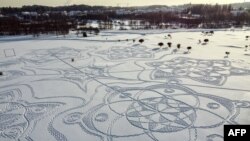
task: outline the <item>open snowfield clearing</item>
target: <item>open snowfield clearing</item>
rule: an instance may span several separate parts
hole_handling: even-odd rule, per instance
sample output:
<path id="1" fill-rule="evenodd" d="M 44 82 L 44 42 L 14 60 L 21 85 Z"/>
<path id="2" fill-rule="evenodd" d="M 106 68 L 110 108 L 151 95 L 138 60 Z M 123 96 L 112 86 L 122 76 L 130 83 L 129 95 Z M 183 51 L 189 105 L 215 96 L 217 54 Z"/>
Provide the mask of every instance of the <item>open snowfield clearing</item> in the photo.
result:
<path id="1" fill-rule="evenodd" d="M 168 37 L 169 32 L 156 31 L 140 33 L 126 31 L 118 32 L 106 31 L 97 36 L 85 38 L 77 37 L 72 34 L 65 37 L 43 36 L 36 38 L 29 36 L 7 37 L 0 38 L 0 71 L 4 73 L 0 77 L 0 141 L 7 141 L 17 140 L 26 141 L 132 141 L 223 141 L 223 124 L 250 124 L 250 40 L 246 40 L 245 36 L 250 36 L 250 31 L 215 31 L 214 36 L 205 36 L 198 32 L 181 32 L 171 33 L 172 38 Z M 157 46 L 159 42 L 165 43 L 162 47 Z M 203 43 L 204 39 L 209 39 L 208 44 Z M 138 39 L 144 39 L 144 43 L 139 43 Z M 177 44 L 181 44 L 180 50 L 176 48 Z M 168 41 L 172 43 L 171 47 L 167 46 Z M 188 46 L 192 47 L 191 51 L 186 50 Z M 225 52 L 231 52 L 227 56 Z"/>

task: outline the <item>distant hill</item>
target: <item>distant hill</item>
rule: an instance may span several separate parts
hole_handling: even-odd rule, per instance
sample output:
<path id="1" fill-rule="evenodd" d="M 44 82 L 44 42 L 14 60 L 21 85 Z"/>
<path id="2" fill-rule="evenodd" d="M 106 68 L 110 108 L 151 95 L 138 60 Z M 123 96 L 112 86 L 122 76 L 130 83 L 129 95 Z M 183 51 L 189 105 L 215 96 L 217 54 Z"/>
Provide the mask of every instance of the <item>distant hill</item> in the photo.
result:
<path id="1" fill-rule="evenodd" d="M 189 3 L 189 4 L 178 5 L 174 6 L 160 5 L 140 6 L 125 7 L 121 7 L 103 6 L 98 6 L 80 5 L 59 6 L 55 7 L 46 6 L 38 5 L 26 6 L 15 8 L 14 7 L 12 8 L 18 11 L 37 11 L 41 12 L 48 11 L 75 11 L 80 10 L 78 11 L 101 10 L 116 10 L 120 9 L 139 10 L 158 10 L 160 11 L 165 9 L 174 8 L 185 9 L 191 6 L 197 5 L 198 4 L 193 4 Z M 247 2 L 243 3 L 233 3 L 231 4 L 233 8 L 241 8 L 239 7 L 250 9 L 250 2 Z M 10 7 L 0 7 L 0 11 L 3 9 L 7 9 Z M 12 10 L 8 10 L 13 12 L 15 12 Z"/>
<path id="2" fill-rule="evenodd" d="M 166 7 L 167 8 L 172 7 L 187 8 L 193 5 L 197 5 L 195 4 L 186 4 L 182 5 L 170 6 L 159 5 L 145 6 L 144 8 L 150 8 L 148 9 L 157 8 L 161 8 Z M 250 2 L 247 2 L 243 3 L 233 3 L 231 4 L 233 8 L 241 8 L 239 7 L 250 9 Z M 143 7 L 136 7 L 138 8 L 142 8 Z"/>
<path id="3" fill-rule="evenodd" d="M 182 8 L 184 9 L 194 5 L 198 5 L 196 4 L 184 4 L 182 5 L 171 6 L 163 5 L 159 5 L 143 6 L 128 7 L 126 8 L 141 9 L 151 9 L 168 8 L 173 7 L 178 8 Z M 233 8 L 237 9 L 241 7 L 244 8 L 250 9 L 250 2 L 246 2 L 244 3 L 233 3 L 231 4 Z"/>

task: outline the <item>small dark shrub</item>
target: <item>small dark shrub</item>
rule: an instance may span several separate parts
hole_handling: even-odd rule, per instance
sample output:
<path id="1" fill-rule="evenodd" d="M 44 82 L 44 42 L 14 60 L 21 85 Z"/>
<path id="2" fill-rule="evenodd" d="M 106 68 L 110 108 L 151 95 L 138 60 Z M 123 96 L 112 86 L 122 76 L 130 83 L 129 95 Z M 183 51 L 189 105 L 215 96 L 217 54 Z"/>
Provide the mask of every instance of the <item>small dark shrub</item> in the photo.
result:
<path id="1" fill-rule="evenodd" d="M 190 46 L 187 47 L 188 53 L 190 53 L 190 50 L 193 48 Z"/>
<path id="2" fill-rule="evenodd" d="M 231 53 L 227 51 L 227 52 L 224 53 L 227 55 L 227 58 L 230 54 Z"/>
<path id="3" fill-rule="evenodd" d="M 171 44 L 173 43 L 169 42 L 167 43 L 169 48 L 173 45 Z"/>
<path id="4" fill-rule="evenodd" d="M 144 41 L 144 39 L 141 39 L 138 41 L 142 44 Z"/>
<path id="5" fill-rule="evenodd" d="M 204 42 L 207 43 L 209 42 L 209 39 L 204 39 Z"/>
<path id="6" fill-rule="evenodd" d="M 181 44 L 177 44 L 177 48 L 180 49 L 181 48 Z"/>
<path id="7" fill-rule="evenodd" d="M 160 46 L 161 47 L 165 44 L 161 42 L 157 44 Z"/>

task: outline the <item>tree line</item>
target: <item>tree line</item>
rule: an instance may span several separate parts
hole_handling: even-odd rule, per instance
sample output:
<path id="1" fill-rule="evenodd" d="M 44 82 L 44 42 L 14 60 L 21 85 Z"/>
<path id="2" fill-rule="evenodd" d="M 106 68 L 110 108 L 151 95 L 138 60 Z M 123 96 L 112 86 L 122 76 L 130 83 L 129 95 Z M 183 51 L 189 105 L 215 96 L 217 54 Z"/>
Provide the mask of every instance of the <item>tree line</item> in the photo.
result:
<path id="1" fill-rule="evenodd" d="M 195 28 L 199 27 L 206 28 L 227 28 L 233 26 L 239 27 L 245 25 L 250 25 L 250 11 L 240 12 L 236 15 L 232 14 L 233 7 L 230 5 L 206 5 L 200 4 L 198 5 L 193 5 L 187 6 L 183 11 L 158 11 L 138 12 L 134 12 L 122 14 L 117 14 L 115 10 L 122 8 L 118 7 L 91 6 L 83 5 L 78 5 L 57 7 L 37 6 L 26 6 L 19 8 L 13 8 L 9 7 L 0 9 L 3 16 L 0 19 L 0 35 L 9 35 L 30 34 L 37 35 L 54 33 L 52 34 L 63 35 L 68 34 L 70 29 L 73 29 L 79 31 L 78 27 L 81 26 L 81 30 L 92 31 L 96 32 L 100 29 L 112 29 L 115 24 L 120 24 L 122 27 L 122 23 L 114 23 L 115 20 L 129 20 L 129 26 L 134 27 L 131 29 L 147 29 L 158 28 L 160 29 L 165 28 L 169 28 L 169 25 L 179 25 L 179 27 L 190 28 Z M 75 10 L 86 11 L 92 11 L 84 14 L 70 16 L 66 14 L 61 14 L 65 11 L 77 11 Z M 87 24 L 88 20 L 94 20 L 98 21 L 99 29 L 93 29 L 93 27 L 83 27 Z M 36 15 L 25 15 L 21 12 L 34 12 L 39 13 Z M 133 7 L 131 8 L 125 8 L 123 9 L 134 11 L 137 9 Z M 141 22 L 139 23 L 133 22 L 137 20 Z M 243 8 L 238 10 L 244 10 Z"/>

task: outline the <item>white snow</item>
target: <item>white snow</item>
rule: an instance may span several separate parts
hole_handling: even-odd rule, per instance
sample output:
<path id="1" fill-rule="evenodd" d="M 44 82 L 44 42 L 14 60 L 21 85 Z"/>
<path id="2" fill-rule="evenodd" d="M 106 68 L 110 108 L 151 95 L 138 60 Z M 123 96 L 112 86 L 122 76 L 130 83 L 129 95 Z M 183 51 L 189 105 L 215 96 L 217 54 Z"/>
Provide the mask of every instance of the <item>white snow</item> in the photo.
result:
<path id="1" fill-rule="evenodd" d="M 0 71 L 4 73 L 0 78 L 0 141 L 7 141 L 14 140 L 29 141 L 33 140 L 38 141 L 78 141 L 82 140 L 95 141 L 137 141 L 142 140 L 146 141 L 155 140 L 164 141 L 168 140 L 185 141 L 223 140 L 223 124 L 250 124 L 250 39 L 246 41 L 245 37 L 250 35 L 249 31 L 238 30 L 232 31 L 226 30 L 216 30 L 214 36 L 203 36 L 200 29 L 192 30 L 182 30 L 126 31 L 102 31 L 100 35 L 83 38 L 73 34 L 58 37 L 50 35 L 43 35 L 37 38 L 30 36 L 24 36 L 4 37 L 0 38 Z M 204 38 L 209 40 L 208 44 L 202 45 Z M 157 43 L 163 42 L 164 46 L 160 48 Z M 188 45 L 193 48 L 186 54 Z M 168 42 L 172 42 L 172 48 L 167 47 Z M 139 38 L 145 40 L 142 44 L 138 42 Z M 176 48 L 177 44 L 181 44 L 180 50 Z M 226 50 L 231 53 L 227 58 Z M 166 37 L 171 33 L 172 39 Z M 245 51 L 245 45 L 249 46 Z M 199 39 L 202 43 L 198 44 Z M 172 52 L 177 50 L 176 54 Z"/>

